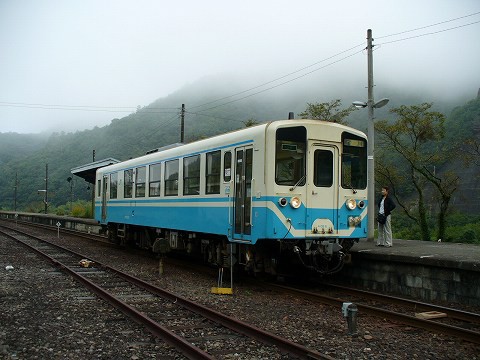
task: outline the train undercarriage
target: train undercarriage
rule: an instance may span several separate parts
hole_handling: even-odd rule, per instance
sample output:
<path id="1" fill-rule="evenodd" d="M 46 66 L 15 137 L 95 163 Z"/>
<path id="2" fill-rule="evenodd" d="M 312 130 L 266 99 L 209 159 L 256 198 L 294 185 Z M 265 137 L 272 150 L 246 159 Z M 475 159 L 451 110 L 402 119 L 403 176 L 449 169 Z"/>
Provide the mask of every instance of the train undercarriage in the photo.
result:
<path id="1" fill-rule="evenodd" d="M 230 243 L 225 236 L 137 226 L 131 225 L 110 223 L 104 230 L 108 235 L 109 241 L 125 246 L 131 246 L 152 251 L 164 257 L 169 252 L 179 252 L 201 260 L 208 264 L 228 268 L 232 265 L 239 270 L 254 274 L 265 274 L 274 275 L 305 271 L 320 275 L 332 274 L 341 270 L 355 241 L 354 239 L 345 239 L 337 240 L 333 239 L 271 240 L 259 240 L 255 245 L 236 243 Z"/>

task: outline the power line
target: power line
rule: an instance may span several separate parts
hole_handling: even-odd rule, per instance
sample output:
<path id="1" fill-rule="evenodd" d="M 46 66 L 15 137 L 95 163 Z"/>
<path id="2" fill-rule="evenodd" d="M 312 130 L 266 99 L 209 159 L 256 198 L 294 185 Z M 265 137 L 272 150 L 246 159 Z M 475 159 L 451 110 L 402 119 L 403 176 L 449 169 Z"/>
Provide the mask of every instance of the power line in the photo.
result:
<path id="1" fill-rule="evenodd" d="M 362 50 L 332 62 L 323 66 L 310 71 L 294 78 L 283 82 L 265 89 L 256 92 L 242 97 L 237 99 L 233 100 L 202 110 L 202 112 L 210 110 L 236 102 L 259 94 L 273 89 L 284 85 L 297 80 L 313 73 L 320 70 L 347 59 L 353 56 L 363 52 L 363 47 Z M 259 88 L 255 87 L 254 89 Z"/>
<path id="2" fill-rule="evenodd" d="M 102 112 L 133 112 L 129 110 L 119 110 L 96 108 L 97 109 L 87 108 L 66 107 L 64 106 L 55 106 L 30 104 L 26 104 L 20 105 L 4 103 L 0 103 L 0 107 L 10 107 L 19 108 L 34 109 L 57 110 L 81 111 Z"/>
<path id="3" fill-rule="evenodd" d="M 251 91 L 265 86 L 283 79 L 310 68 L 323 62 L 327 61 L 359 47 L 359 46 L 363 46 L 363 43 L 354 46 L 329 57 L 316 62 L 312 64 L 277 78 L 267 82 L 239 92 L 234 94 L 217 99 L 203 104 L 190 107 L 193 109 L 204 106 L 234 97 Z"/>
<path id="4" fill-rule="evenodd" d="M 170 112 L 156 112 L 150 110 L 176 110 L 177 108 L 170 107 L 170 108 L 164 107 L 166 108 L 158 107 L 160 108 L 150 107 L 146 108 L 138 109 L 138 107 L 128 106 L 123 107 L 117 106 L 102 106 L 80 105 L 70 105 L 48 104 L 29 103 L 17 102 L 0 102 L 0 107 L 32 108 L 33 109 L 60 110 L 85 111 L 113 112 L 138 112 L 136 111 L 151 113 L 172 113 Z"/>
<path id="5" fill-rule="evenodd" d="M 289 80 L 268 88 L 240 98 L 233 100 L 202 110 L 201 112 L 210 110 L 233 103 L 275 88 L 297 80 L 314 72 L 327 67 L 357 54 L 355 53 L 321 67 Z M 316 63 L 276 79 L 240 92 L 229 96 L 225 97 L 200 105 L 193 107 L 194 108 L 210 104 L 249 92 L 256 89 L 275 82 L 284 78 L 286 78 L 293 74 L 300 72 L 324 61 L 331 59 L 356 48 L 361 45 L 357 45 L 353 47 Z M 417 35 L 401 39 L 394 40 L 377 44 L 377 46 L 392 43 L 409 40 L 412 39 L 436 34 L 461 28 L 479 23 L 480 21 L 477 21 L 433 32 L 431 32 Z M 376 39 L 390 37 L 431 27 L 462 19 L 480 14 L 480 12 L 476 12 L 471 14 L 433 24 L 401 32 L 380 37 Z"/>
<path id="6" fill-rule="evenodd" d="M 185 113 L 193 115 L 201 116 L 206 117 L 223 120 L 239 122 L 243 123 L 243 121 L 241 120 L 229 118 L 222 117 L 210 115 L 200 113 L 196 112 L 185 111 Z"/>
<path id="7" fill-rule="evenodd" d="M 362 48 L 362 50 L 349 55 L 303 74 L 294 78 L 245 96 L 214 106 L 204 109 L 199 112 L 186 112 L 186 113 L 232 121 L 242 122 L 239 120 L 229 119 L 216 116 L 211 116 L 201 113 L 239 101 L 259 94 L 265 92 L 292 82 L 332 65 L 345 60 L 363 51 L 366 48 Z M 298 70 L 270 81 L 231 95 L 227 96 L 199 105 L 190 108 L 193 109 L 208 105 L 240 95 L 247 93 L 273 83 L 310 68 L 320 63 L 327 61 L 347 52 L 351 51 L 364 44 L 362 43 L 322 60 Z M 396 42 L 405 41 L 410 39 L 432 35 L 476 24 L 480 22 L 480 21 L 474 22 L 432 32 L 417 35 L 406 38 L 389 41 L 377 45 L 387 44 Z M 394 36 L 427 28 L 443 24 L 465 18 L 480 14 L 480 12 L 471 14 L 418 28 L 409 30 L 398 33 L 379 37 L 376 39 Z"/>
<path id="8" fill-rule="evenodd" d="M 55 110 L 86 111 L 109 112 L 128 112 L 148 114 L 171 114 L 171 111 L 155 111 L 158 110 L 178 110 L 178 108 L 156 108 L 150 107 L 141 109 L 132 106 L 124 107 L 114 106 L 64 105 L 53 104 L 55 105 L 17 102 L 0 102 L 0 107 L 10 107 Z M 295 75 L 313 67 L 319 64 L 335 58 L 341 55 L 349 52 L 363 45 L 362 43 L 345 50 L 307 66 L 251 88 L 211 101 L 191 107 L 191 109 L 199 108 L 251 92 Z M 269 87 L 233 100 L 198 111 L 204 112 L 242 100 L 276 88 L 297 80 L 332 65 L 345 60 L 359 53 L 359 51 L 354 53 L 303 74 Z M 417 35 L 405 38 L 384 42 L 376 45 L 383 45 L 436 34 L 469 26 L 480 23 L 480 21 L 476 21 L 470 23 L 436 31 Z M 377 37 L 377 39 L 381 39 L 416 31 L 463 19 L 480 14 L 480 12 L 476 12 L 471 14 L 425 26 L 388 35 Z M 225 120 L 234 120 L 225 118 Z M 201 115 L 199 112 L 195 114 Z"/>
<path id="9" fill-rule="evenodd" d="M 433 24 L 424 26 L 417 28 L 396 33 L 388 35 L 377 37 L 375 38 L 378 39 L 401 35 L 407 33 L 425 29 L 427 28 L 436 26 L 447 23 L 462 19 L 480 14 L 480 12 L 476 12 L 471 14 L 452 19 L 448 20 L 447 20 Z"/>
<path id="10" fill-rule="evenodd" d="M 426 33 L 408 37 L 400 39 L 394 40 L 389 41 L 378 44 L 378 45 L 382 45 L 399 42 L 409 40 L 426 36 L 438 34 L 444 32 L 453 30 L 480 23 L 480 19 L 479 21 L 474 22 L 457 26 L 452 28 L 444 29 L 433 32 Z"/>

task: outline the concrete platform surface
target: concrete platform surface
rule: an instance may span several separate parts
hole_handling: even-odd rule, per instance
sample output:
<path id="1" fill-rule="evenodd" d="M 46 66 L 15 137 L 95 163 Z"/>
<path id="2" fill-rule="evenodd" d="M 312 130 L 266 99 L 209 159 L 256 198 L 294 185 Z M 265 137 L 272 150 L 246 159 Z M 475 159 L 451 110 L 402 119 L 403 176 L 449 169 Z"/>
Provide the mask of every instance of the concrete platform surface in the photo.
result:
<path id="1" fill-rule="evenodd" d="M 377 247 L 376 242 L 372 242 L 362 239 L 351 248 L 352 257 L 359 256 L 370 256 L 376 260 L 393 261 L 428 265 L 433 266 L 448 267 L 473 271 L 480 271 L 480 245 L 456 243 L 436 242 L 431 242 L 415 240 L 405 240 L 393 239 L 393 247 Z"/>

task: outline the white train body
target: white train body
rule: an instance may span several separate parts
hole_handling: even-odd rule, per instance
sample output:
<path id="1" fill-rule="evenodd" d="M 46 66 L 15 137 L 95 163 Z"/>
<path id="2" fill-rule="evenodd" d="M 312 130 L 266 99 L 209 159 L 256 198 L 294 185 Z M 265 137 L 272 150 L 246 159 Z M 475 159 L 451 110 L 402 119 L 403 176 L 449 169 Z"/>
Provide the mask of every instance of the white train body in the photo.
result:
<path id="1" fill-rule="evenodd" d="M 335 271 L 343 262 L 343 257 L 355 240 L 367 236 L 367 140 L 364 134 L 354 129 L 334 123 L 312 120 L 283 120 L 275 121 L 163 150 L 99 169 L 96 176 L 95 218 L 108 229 L 112 239 L 134 241 L 142 247 L 156 247 L 155 242 L 166 241 L 170 248 L 204 253 L 206 259 L 219 263 L 225 256 L 228 243 L 239 245 L 232 247 L 238 261 L 256 269 L 275 271 L 275 266 L 285 251 L 309 268 L 325 273 Z"/>

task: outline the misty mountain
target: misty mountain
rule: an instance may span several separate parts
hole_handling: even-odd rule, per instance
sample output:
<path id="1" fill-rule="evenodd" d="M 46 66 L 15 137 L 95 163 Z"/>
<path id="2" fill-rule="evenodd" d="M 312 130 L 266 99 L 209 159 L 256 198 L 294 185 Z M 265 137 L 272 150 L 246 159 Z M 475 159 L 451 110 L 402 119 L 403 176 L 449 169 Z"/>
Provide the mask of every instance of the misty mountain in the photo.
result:
<path id="1" fill-rule="evenodd" d="M 119 119 L 113 119 L 109 125 L 72 133 L 54 133 L 47 137 L 43 135 L 25 135 L 12 133 L 0 134 L 0 170 L 3 175 L 0 179 L 0 209 L 12 209 L 16 172 L 18 176 L 17 208 L 25 210 L 31 205 L 43 209 L 42 198 L 36 191 L 45 187 L 45 170 L 48 163 L 49 199 L 53 205 L 65 204 L 70 198 L 70 185 L 67 181 L 72 168 L 92 162 L 94 149 L 96 160 L 112 157 L 121 161 L 142 155 L 149 150 L 180 141 L 180 107 L 185 103 L 185 141 L 189 142 L 244 127 L 244 122 L 250 119 L 260 122 L 288 118 L 288 112 L 300 113 L 305 110 L 307 103 L 327 102 L 336 99 L 341 99 L 344 107 L 349 107 L 353 100 L 366 100 L 354 93 L 362 86 L 338 84 L 317 89 L 296 84 L 287 91 L 280 87 L 261 92 L 265 88 L 256 88 L 246 93 L 247 86 L 237 79 L 218 78 L 204 79 L 185 86 L 167 97 L 161 98 L 129 115 Z M 443 100 L 436 104 L 435 99 L 395 89 L 384 91 L 384 95 L 375 98 L 390 97 L 390 103 L 386 107 L 375 111 L 375 118 L 389 118 L 388 108 L 434 101 L 434 109 L 448 115 L 447 126 L 451 134 L 468 134 L 479 120 L 471 117 L 480 112 L 480 105 L 478 100 L 472 105 L 463 105 L 468 99 L 460 99 L 456 102 Z M 368 114 L 365 108 L 352 113 L 347 120 L 351 126 L 366 132 Z M 90 199 L 91 193 L 83 179 L 75 178 L 73 199 Z"/>
<path id="2" fill-rule="evenodd" d="M 17 159 L 21 159 L 26 156 L 43 148 L 48 140 L 50 135 L 45 133 L 39 134 L 28 134 L 6 133 L 0 133 L 0 165 L 8 163 Z"/>

